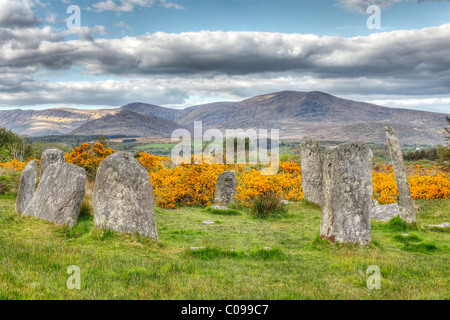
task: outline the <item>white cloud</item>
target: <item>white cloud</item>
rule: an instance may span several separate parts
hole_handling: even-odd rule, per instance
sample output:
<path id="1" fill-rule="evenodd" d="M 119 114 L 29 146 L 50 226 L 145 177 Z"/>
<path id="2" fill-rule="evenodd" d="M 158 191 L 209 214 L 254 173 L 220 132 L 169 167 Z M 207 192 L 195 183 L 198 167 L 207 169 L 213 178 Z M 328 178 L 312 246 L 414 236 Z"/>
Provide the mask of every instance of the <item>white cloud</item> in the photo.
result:
<path id="1" fill-rule="evenodd" d="M 450 49 L 448 41 L 450 34 L 450 23 L 442 26 L 415 30 L 402 30 L 351 38 L 332 37 L 302 34 L 290 34 L 255 32 L 216 32 L 206 31 L 172 34 L 159 32 L 135 37 L 126 37 L 118 39 L 90 39 L 90 42 L 77 40 L 62 42 L 41 41 L 39 46 L 30 48 L 26 53 L 27 63 L 40 67 L 50 54 L 53 58 L 45 67 L 55 68 L 51 64 L 65 68 L 79 64 L 89 72 L 96 74 L 110 74 L 128 76 L 136 76 L 160 74 L 199 74 L 211 72 L 230 74 L 249 74 L 254 73 L 292 71 L 315 74 L 319 77 L 393 77 L 399 79 L 407 79 L 417 77 L 446 81 L 448 87 L 448 73 L 450 69 Z M 23 66 L 23 53 L 5 45 L 0 49 L 0 65 Z M 102 31 L 97 28 L 87 28 L 86 31 Z M 17 30 L 17 37 L 20 32 L 27 34 L 27 30 Z"/>
<path id="2" fill-rule="evenodd" d="M 380 105 L 387 106 L 395 108 L 401 108 L 421 110 L 430 110 L 438 112 L 446 113 L 450 113 L 450 97 L 437 97 L 433 98 L 425 97 L 419 97 L 415 98 L 407 97 L 392 99 L 378 99 L 366 101 L 368 102 Z"/>
<path id="3" fill-rule="evenodd" d="M 118 1 L 110 0 L 105 0 L 107 1 L 102 1 L 94 3 L 91 7 L 96 11 L 100 12 L 104 11 L 127 12 L 132 12 L 136 6 L 141 7 L 149 7 L 153 5 L 154 1 L 152 0 L 122 0 Z"/>
<path id="4" fill-rule="evenodd" d="M 393 107 L 407 108 L 449 113 L 450 105 L 450 99 L 444 95 L 432 100 L 426 94 L 417 98 L 405 95 L 391 99 L 381 99 L 381 97 L 397 96 L 401 90 L 408 90 L 420 94 L 422 89 L 420 84 L 413 81 L 406 81 L 399 83 L 394 80 L 389 81 L 373 80 L 361 78 L 349 79 L 344 78 L 324 79 L 284 72 L 282 73 L 268 73 L 248 75 L 184 76 L 161 76 L 144 79 L 121 81 L 114 80 L 98 81 L 56 82 L 35 82 L 30 80 L 23 86 L 19 82 L 7 84 L 0 83 L 0 107 L 31 106 L 54 104 L 63 104 L 84 106 L 106 105 L 117 107 L 133 101 L 139 101 L 176 108 L 181 108 L 197 104 L 208 103 L 212 101 L 235 101 L 261 94 L 286 90 L 308 91 L 321 90 L 341 97 Z"/>
<path id="5" fill-rule="evenodd" d="M 31 25 L 8 22 L 8 27 L 0 28 L 0 107 L 26 106 L 48 104 L 107 105 L 116 106 L 133 101 L 140 101 L 175 107 L 183 107 L 190 104 L 218 100 L 237 100 L 264 93 L 286 90 L 312 91 L 319 90 L 345 97 L 359 96 L 358 100 L 371 100 L 390 106 L 421 108 L 425 110 L 442 111 L 450 105 L 444 98 L 449 96 L 450 48 L 450 24 L 416 30 L 401 30 L 350 38 L 320 36 L 309 34 L 293 34 L 254 32 L 218 32 L 207 31 L 173 34 L 160 32 L 138 36 L 113 39 L 94 39 L 93 34 L 104 34 L 108 31 L 102 26 L 57 32 L 49 26 L 39 28 Z M 68 75 L 65 80 L 69 79 L 73 68 L 81 69 L 95 80 L 95 75 L 114 78 L 110 81 L 50 82 L 33 79 L 36 73 L 51 70 L 54 74 L 66 69 Z M 81 40 L 65 41 L 65 37 L 75 32 Z M 134 6 L 147 4 L 144 0 L 127 1 Z M 126 24 L 122 21 L 115 25 L 126 28 Z M 439 98 L 435 103 L 424 99 Z M 131 78 L 136 80 L 117 81 L 124 78 Z"/>
<path id="6" fill-rule="evenodd" d="M 124 21 L 120 21 L 120 22 L 114 24 L 114 26 L 121 28 L 130 29 L 132 29 L 132 27 L 126 24 Z"/>
<path id="7" fill-rule="evenodd" d="M 170 9 L 174 9 L 181 10 L 185 8 L 181 5 L 171 2 L 166 2 L 165 0 L 161 0 L 160 2 L 160 6 Z"/>
<path id="8" fill-rule="evenodd" d="M 31 8 L 34 4 L 33 2 L 25 0 L 20 1 L 6 0 L 0 0 L 0 27 L 27 27 L 40 24 L 43 21 L 35 15 Z"/>

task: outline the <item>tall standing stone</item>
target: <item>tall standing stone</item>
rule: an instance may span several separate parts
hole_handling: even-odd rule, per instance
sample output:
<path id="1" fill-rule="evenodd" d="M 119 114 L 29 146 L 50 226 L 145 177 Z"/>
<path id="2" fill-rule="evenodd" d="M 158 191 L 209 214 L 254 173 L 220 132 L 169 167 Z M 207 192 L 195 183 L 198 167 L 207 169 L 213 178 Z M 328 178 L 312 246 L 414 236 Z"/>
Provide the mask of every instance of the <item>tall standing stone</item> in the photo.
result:
<path id="1" fill-rule="evenodd" d="M 65 161 L 65 154 L 62 150 L 56 149 L 47 149 L 42 153 L 40 166 L 41 166 L 40 176 L 41 178 L 46 168 L 50 165 L 54 163 L 64 163 Z"/>
<path id="2" fill-rule="evenodd" d="M 406 170 L 400 143 L 397 134 L 392 127 L 386 125 L 385 130 L 386 136 L 390 152 L 398 193 L 399 217 L 408 223 L 414 223 L 416 220 L 415 212 Z"/>
<path id="3" fill-rule="evenodd" d="M 320 233 L 321 239 L 327 239 L 338 242 L 348 242 L 366 244 L 370 241 L 371 237 L 370 212 L 372 204 L 372 195 L 373 191 L 372 180 L 372 161 L 373 155 L 371 150 L 362 142 L 351 142 L 327 149 L 325 153 L 323 172 L 324 183 L 323 188 L 324 198 L 322 204 L 322 215 Z"/>
<path id="4" fill-rule="evenodd" d="M 36 192 L 23 213 L 24 216 L 32 216 L 49 221 L 51 221 L 58 225 L 67 225 L 71 227 L 77 222 L 79 216 L 81 203 L 85 192 L 86 174 L 84 169 L 75 165 L 68 163 L 55 163 L 48 166 L 42 176 Z"/>
<path id="5" fill-rule="evenodd" d="M 37 166 L 34 160 L 31 160 L 25 167 L 21 174 L 20 179 L 20 184 L 16 200 L 15 209 L 16 212 L 23 212 L 33 197 L 35 192 L 36 185 L 37 179 Z"/>
<path id="6" fill-rule="evenodd" d="M 216 184 L 214 199 L 214 203 L 226 205 L 231 203 L 234 199 L 235 191 L 237 183 L 236 176 L 236 171 L 230 170 L 222 173 L 218 176 Z"/>
<path id="7" fill-rule="evenodd" d="M 305 200 L 320 205 L 323 199 L 323 162 L 317 141 L 315 139 L 306 137 L 302 139 L 301 146 L 301 164 L 302 180 L 303 196 Z"/>
<path id="8" fill-rule="evenodd" d="M 94 223 L 97 228 L 107 228 L 120 233 L 138 233 L 143 236 L 148 236 L 156 240 L 158 239 L 155 221 L 154 219 L 155 201 L 153 190 L 147 171 L 131 154 L 123 152 L 116 152 L 103 160 L 98 169 L 95 183 L 93 199 L 94 213 Z"/>

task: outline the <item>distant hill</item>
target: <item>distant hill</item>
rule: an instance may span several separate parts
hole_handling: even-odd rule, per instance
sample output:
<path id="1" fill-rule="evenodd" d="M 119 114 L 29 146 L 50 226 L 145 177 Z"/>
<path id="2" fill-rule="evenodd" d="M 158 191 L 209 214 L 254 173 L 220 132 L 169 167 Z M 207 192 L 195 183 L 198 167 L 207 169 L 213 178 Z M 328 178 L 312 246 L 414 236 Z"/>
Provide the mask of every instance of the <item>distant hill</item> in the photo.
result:
<path id="1" fill-rule="evenodd" d="M 444 142 L 443 132 L 446 125 L 445 114 L 414 110 L 390 108 L 367 103 L 344 99 L 319 91 L 307 92 L 284 91 L 262 95 L 236 102 L 219 102 L 199 105 L 180 110 L 137 102 L 131 103 L 116 109 L 98 110 L 58 109 L 36 110 L 14 110 L 0 111 L 0 125 L 19 133 L 34 136 L 57 134 L 123 134 L 140 136 L 158 134 L 157 128 L 161 129 L 160 133 L 166 136 L 168 128 L 185 127 L 192 129 L 194 121 L 202 121 L 204 129 L 212 128 L 225 129 L 249 128 L 262 129 L 279 129 L 281 138 L 299 139 L 306 135 L 315 137 L 322 140 L 362 140 L 368 142 L 385 143 L 384 127 L 387 123 L 396 129 L 403 143 L 436 145 Z M 147 118 L 137 117 L 135 113 L 156 118 L 151 120 Z"/>
<path id="2" fill-rule="evenodd" d="M 367 103 L 343 99 L 319 91 L 309 92 L 283 91 L 259 96 L 236 102 L 221 102 L 206 104 L 185 109 L 176 115 L 175 120 L 181 124 L 191 127 L 194 121 L 201 120 L 205 128 L 216 127 L 220 129 L 229 128 L 267 128 L 280 129 L 281 137 L 298 139 L 305 135 L 309 135 L 326 140 L 362 140 L 368 142 L 385 143 L 384 125 L 388 124 L 399 130 L 400 137 L 404 143 L 438 144 L 443 142 L 443 129 L 446 125 L 445 114 L 403 109 L 389 108 Z"/>
<path id="3" fill-rule="evenodd" d="M 55 109 L 33 110 L 20 110 L 22 109 L 0 111 L 0 127 L 4 127 L 22 135 L 35 136 L 57 135 L 66 134 L 72 131 L 88 121 L 102 117 L 108 114 L 114 113 L 117 111 L 101 109 L 97 110 L 69 109 L 59 108 L 53 108 Z"/>
<path id="4" fill-rule="evenodd" d="M 141 114 L 151 116 L 155 116 L 171 120 L 175 120 L 176 114 L 180 113 L 182 110 L 167 108 L 150 104 L 147 104 L 138 102 L 134 102 L 121 107 L 119 110 L 122 111 L 132 111 Z"/>
<path id="5" fill-rule="evenodd" d="M 121 135 L 151 137 L 170 137 L 173 131 L 180 127 L 180 125 L 171 120 L 165 119 L 159 117 L 143 115 L 132 111 L 127 110 L 114 114 L 110 114 L 98 119 L 92 120 L 84 124 L 70 133 L 74 135 Z"/>

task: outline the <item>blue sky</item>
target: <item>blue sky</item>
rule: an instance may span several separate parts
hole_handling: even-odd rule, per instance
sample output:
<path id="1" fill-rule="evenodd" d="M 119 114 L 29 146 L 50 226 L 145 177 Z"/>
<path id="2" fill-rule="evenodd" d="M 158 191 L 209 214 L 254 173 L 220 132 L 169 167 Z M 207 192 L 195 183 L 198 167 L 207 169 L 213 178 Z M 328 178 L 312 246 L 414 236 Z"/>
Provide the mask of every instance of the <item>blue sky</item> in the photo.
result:
<path id="1" fill-rule="evenodd" d="M 214 101 L 239 100 L 260 94 L 284 90 L 312 91 L 320 90 L 346 98 L 377 103 L 382 105 L 442 112 L 450 112 L 450 2 L 446 1 L 356 0 L 318 1 L 209 1 L 94 0 L 88 1 L 0 0 L 0 71 L 4 77 L 0 82 L 0 109 L 21 108 L 73 107 L 78 108 L 116 107 L 130 102 L 137 101 L 178 108 Z M 367 29 L 365 9 L 370 3 L 381 7 L 381 29 Z M 65 12 L 69 5 L 78 5 L 81 10 L 81 29 L 67 30 L 66 19 L 71 15 Z"/>
<path id="2" fill-rule="evenodd" d="M 430 2 L 405 1 L 397 3 L 382 12 L 382 22 L 380 30 L 369 30 L 366 26 L 367 14 L 362 14 L 356 10 L 348 10 L 337 1 L 319 0 L 310 1 L 300 0 L 285 1 L 281 0 L 264 1 L 254 0 L 234 0 L 220 1 L 216 0 L 196 1 L 192 0 L 176 1 L 183 8 L 177 9 L 161 7 L 156 4 L 149 7 L 142 7 L 136 6 L 132 12 L 122 12 L 105 10 L 101 12 L 91 8 L 93 4 L 101 1 L 70 1 L 70 4 L 78 4 L 82 10 L 82 25 L 90 27 L 97 25 L 104 25 L 109 32 L 102 37 L 110 38 L 123 36 L 123 32 L 129 36 L 137 36 L 147 32 L 151 33 L 160 31 L 170 33 L 193 32 L 204 30 L 217 31 L 252 31 L 294 33 L 310 33 L 320 35 L 338 35 L 344 37 L 349 37 L 369 34 L 375 32 L 403 29 L 415 29 L 440 25 L 449 22 L 450 16 L 450 6 L 448 1 Z M 65 12 L 68 4 L 58 1 L 43 1 L 48 3 L 61 20 L 68 16 Z M 131 28 L 114 26 L 122 21 Z"/>

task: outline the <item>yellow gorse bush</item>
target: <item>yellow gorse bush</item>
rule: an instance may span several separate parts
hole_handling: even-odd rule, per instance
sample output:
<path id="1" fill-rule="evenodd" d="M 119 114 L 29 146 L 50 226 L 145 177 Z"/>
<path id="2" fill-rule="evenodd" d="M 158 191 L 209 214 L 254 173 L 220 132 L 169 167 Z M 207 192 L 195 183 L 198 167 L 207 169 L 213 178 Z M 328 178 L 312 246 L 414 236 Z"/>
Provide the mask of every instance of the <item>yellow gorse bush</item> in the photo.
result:
<path id="1" fill-rule="evenodd" d="M 221 173 L 227 170 L 236 170 L 238 182 L 235 197 L 244 205 L 249 205 L 251 200 L 263 195 L 274 193 L 290 201 L 296 201 L 303 198 L 301 170 L 299 163 L 292 161 L 287 161 L 280 163 L 278 173 L 273 175 L 262 175 L 260 170 L 250 166 L 210 163 L 209 159 L 203 158 L 202 164 L 183 164 L 175 167 L 169 158 L 149 154 L 145 152 L 138 155 L 137 159 L 147 170 L 153 187 L 157 205 L 164 208 L 173 208 L 177 205 L 199 205 L 203 206 L 210 205 L 213 200 L 217 178 Z M 450 175 L 437 167 L 426 167 L 420 166 L 407 166 L 410 188 L 413 199 L 441 199 L 448 198 L 450 191 Z M 398 194 L 392 167 L 388 166 L 377 160 L 373 168 L 373 188 L 374 198 L 381 204 L 395 203 Z M 66 154 L 66 161 L 82 166 L 93 176 L 102 160 L 116 151 L 104 147 L 100 144 L 83 144 L 73 150 L 72 154 Z M 22 171 L 27 163 L 14 160 L 6 163 L 0 163 L 0 168 Z M 192 163 L 195 159 L 191 157 Z"/>
<path id="2" fill-rule="evenodd" d="M 448 198 L 450 191 L 450 176 L 436 167 L 432 167 L 427 169 L 422 166 L 415 166 L 413 167 L 406 167 L 409 174 L 408 180 L 410 186 L 411 194 L 413 199 L 441 199 Z M 382 204 L 395 203 L 398 195 L 394 174 L 391 166 L 386 166 L 383 168 L 378 168 L 372 172 L 373 174 L 373 188 L 374 198 L 378 198 L 378 202 Z"/>
<path id="3" fill-rule="evenodd" d="M 163 157 L 151 155 L 147 153 L 141 153 L 137 159 L 147 170 L 153 187 L 157 205 L 164 208 L 173 208 L 177 205 L 198 205 L 205 206 L 210 204 L 213 199 L 217 177 L 224 171 L 232 169 L 233 165 L 209 164 L 204 163 L 194 165 L 188 164 L 184 164 L 174 167 L 170 167 L 170 159 Z M 239 169 L 238 165 L 235 169 Z"/>
<path id="4" fill-rule="evenodd" d="M 116 151 L 106 148 L 101 144 L 96 142 L 91 148 L 91 144 L 85 143 L 75 148 L 70 154 L 68 153 L 65 154 L 65 158 L 66 162 L 74 164 L 79 166 L 85 168 L 87 175 L 90 179 L 94 179 L 98 168 L 100 164 L 104 159 Z"/>
<path id="5" fill-rule="evenodd" d="M 301 169 L 299 164 L 294 162 L 284 162 L 280 164 L 280 169 L 277 175 L 262 175 L 261 171 L 253 169 L 250 171 L 242 173 L 239 178 L 238 185 L 236 189 L 236 198 L 240 200 L 244 206 L 248 206 L 252 200 L 262 195 L 272 193 L 278 194 L 287 200 L 294 201 L 302 199 L 303 195 L 301 181 Z"/>
<path id="6" fill-rule="evenodd" d="M 27 162 L 22 162 L 14 159 L 14 160 L 8 162 L 2 163 L 0 163 L 0 168 L 5 169 L 7 169 L 17 171 L 23 171 L 23 170 L 27 164 Z"/>

